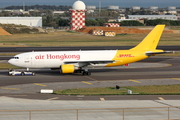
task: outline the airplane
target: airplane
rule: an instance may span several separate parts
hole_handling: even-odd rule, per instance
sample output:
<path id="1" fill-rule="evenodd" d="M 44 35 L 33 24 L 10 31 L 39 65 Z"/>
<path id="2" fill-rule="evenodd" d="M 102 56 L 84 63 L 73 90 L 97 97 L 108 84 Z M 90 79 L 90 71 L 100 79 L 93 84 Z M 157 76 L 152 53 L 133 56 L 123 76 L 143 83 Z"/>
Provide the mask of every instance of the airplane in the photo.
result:
<path id="1" fill-rule="evenodd" d="M 87 67 L 87 66 L 91 65 L 92 66 L 100 66 L 109 67 L 125 65 L 131 63 L 142 60 L 148 58 L 157 54 L 170 53 L 170 51 L 165 51 L 156 49 L 160 39 L 165 26 L 166 25 L 156 25 L 154 29 L 136 46 L 128 50 L 103 50 L 75 51 L 45 51 L 35 52 L 35 51 L 18 54 L 11 58 L 8 62 L 13 65 L 24 68 L 26 68 L 28 72 L 30 68 L 50 68 L 53 70 L 59 69 L 60 73 L 82 73 L 82 75 L 91 75 L 91 71 L 90 73 Z"/>

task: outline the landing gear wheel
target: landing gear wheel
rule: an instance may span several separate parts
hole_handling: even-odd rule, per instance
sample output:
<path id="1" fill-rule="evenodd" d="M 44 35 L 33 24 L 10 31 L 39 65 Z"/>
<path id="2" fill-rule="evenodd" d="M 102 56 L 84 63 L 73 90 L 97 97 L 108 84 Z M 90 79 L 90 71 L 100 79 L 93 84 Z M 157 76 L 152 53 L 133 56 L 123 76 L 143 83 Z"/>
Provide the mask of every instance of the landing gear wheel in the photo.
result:
<path id="1" fill-rule="evenodd" d="M 90 76 L 91 74 L 91 72 L 87 72 L 87 75 Z"/>
<path id="2" fill-rule="evenodd" d="M 37 74 L 34 72 L 31 74 L 34 76 Z"/>
<path id="3" fill-rule="evenodd" d="M 85 71 L 81 74 L 90 76 L 92 74 L 89 72 Z"/>
<path id="4" fill-rule="evenodd" d="M 82 74 L 82 75 L 86 75 L 86 74 L 85 70 Z"/>
<path id="5" fill-rule="evenodd" d="M 21 76 L 24 76 L 25 75 L 24 72 L 21 72 Z"/>

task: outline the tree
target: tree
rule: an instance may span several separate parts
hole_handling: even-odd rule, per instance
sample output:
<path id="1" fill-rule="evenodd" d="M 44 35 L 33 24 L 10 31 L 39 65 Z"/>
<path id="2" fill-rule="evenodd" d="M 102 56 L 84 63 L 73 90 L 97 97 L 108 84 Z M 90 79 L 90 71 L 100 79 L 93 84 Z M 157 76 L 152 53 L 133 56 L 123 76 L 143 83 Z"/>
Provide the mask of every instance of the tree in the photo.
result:
<path id="1" fill-rule="evenodd" d="M 99 23 L 95 20 L 88 19 L 85 21 L 86 25 L 87 26 L 99 26 Z"/>
<path id="2" fill-rule="evenodd" d="M 59 19 L 58 21 L 58 25 L 61 26 L 69 26 L 70 20 L 68 19 Z"/>
<path id="3" fill-rule="evenodd" d="M 104 24 L 104 23 L 108 22 L 104 19 L 96 19 L 97 23 L 98 21 L 99 26 L 103 26 Z"/>
<path id="4" fill-rule="evenodd" d="M 134 20 L 132 21 L 123 21 L 121 22 L 121 26 L 144 26 L 144 24 L 139 22 L 140 21 L 136 21 Z"/>

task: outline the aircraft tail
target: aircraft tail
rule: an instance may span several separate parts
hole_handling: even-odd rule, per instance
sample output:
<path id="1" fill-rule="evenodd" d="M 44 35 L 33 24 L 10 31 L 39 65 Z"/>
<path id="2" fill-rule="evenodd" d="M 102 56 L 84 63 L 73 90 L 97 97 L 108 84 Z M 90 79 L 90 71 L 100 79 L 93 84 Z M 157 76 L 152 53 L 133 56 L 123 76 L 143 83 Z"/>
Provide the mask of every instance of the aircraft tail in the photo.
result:
<path id="1" fill-rule="evenodd" d="M 164 29 L 165 25 L 157 25 L 143 40 L 143 41 L 133 48 L 129 50 L 155 50 L 159 42 L 161 36 Z"/>

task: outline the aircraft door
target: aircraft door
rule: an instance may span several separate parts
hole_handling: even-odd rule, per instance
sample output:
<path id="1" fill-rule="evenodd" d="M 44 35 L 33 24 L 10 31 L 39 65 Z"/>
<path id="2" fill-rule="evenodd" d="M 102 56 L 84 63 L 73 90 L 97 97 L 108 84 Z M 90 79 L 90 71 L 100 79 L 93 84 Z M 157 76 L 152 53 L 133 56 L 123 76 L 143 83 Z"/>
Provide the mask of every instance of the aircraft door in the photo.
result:
<path id="1" fill-rule="evenodd" d="M 24 59 L 24 63 L 26 67 L 31 67 L 32 63 L 32 59 L 31 61 L 32 58 L 27 54 L 23 57 L 26 57 Z"/>

